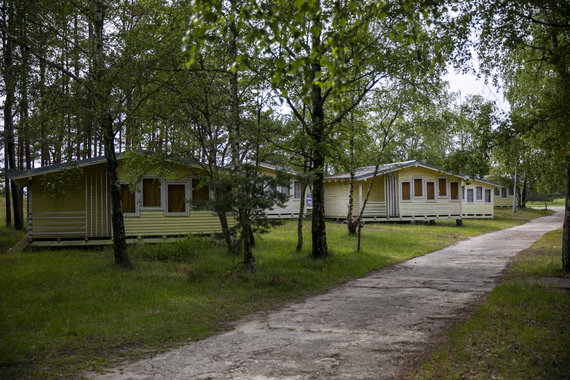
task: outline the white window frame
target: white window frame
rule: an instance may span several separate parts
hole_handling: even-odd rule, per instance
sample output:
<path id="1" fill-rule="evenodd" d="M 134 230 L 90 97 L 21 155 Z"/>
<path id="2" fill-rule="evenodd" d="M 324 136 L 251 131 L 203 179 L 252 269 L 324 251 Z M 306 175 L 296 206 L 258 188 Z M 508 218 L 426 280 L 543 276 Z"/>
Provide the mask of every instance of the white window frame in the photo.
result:
<path id="1" fill-rule="evenodd" d="M 297 180 L 291 182 L 291 191 L 290 195 L 293 200 L 299 200 L 301 199 L 300 195 L 299 197 L 295 197 L 295 188 L 296 184 L 299 184 L 300 188 L 301 187 L 299 196 L 302 192 L 302 183 L 299 181 L 295 181 Z"/>
<path id="2" fill-rule="evenodd" d="M 475 192 L 474 194 L 476 203 L 477 202 L 483 202 L 484 200 L 484 190 L 483 186 L 476 186 L 475 188 Z M 481 189 L 481 199 L 480 199 L 476 196 L 478 195 L 477 192 L 478 189 Z"/>
<path id="3" fill-rule="evenodd" d="M 484 188 L 483 191 L 483 200 L 485 204 L 492 204 L 493 202 L 493 194 L 494 196 L 492 189 L 488 188 Z M 486 199 L 486 194 L 487 190 L 490 194 L 490 199 L 488 202 Z"/>
<path id="4" fill-rule="evenodd" d="M 141 189 L 142 185 L 142 181 L 141 183 L 137 183 L 135 186 L 135 213 L 129 213 L 123 212 L 123 216 L 126 217 L 139 217 L 140 215 L 140 210 L 142 203 L 142 193 Z M 126 181 L 119 181 L 120 185 L 128 185 L 130 184 Z M 121 211 L 122 209 L 122 204 L 121 206 Z M 122 193 L 121 196 L 122 198 Z"/>
<path id="5" fill-rule="evenodd" d="M 436 178 L 436 198 L 439 198 L 444 199 L 449 198 L 449 181 L 447 177 L 443 177 L 441 176 Z M 444 179 L 446 182 L 446 195 L 442 196 L 439 195 L 439 181 L 440 179 Z"/>
<path id="6" fill-rule="evenodd" d="M 452 202 L 456 202 L 461 201 L 461 187 L 459 181 L 448 181 L 449 193 L 449 200 Z M 456 199 L 452 199 L 451 196 L 451 183 L 457 183 L 458 191 L 458 198 Z"/>
<path id="7" fill-rule="evenodd" d="M 437 196 L 438 187 L 437 182 L 436 180 L 424 180 L 425 200 L 427 202 L 436 202 L 438 197 Z M 428 195 L 427 186 L 428 183 L 433 183 L 434 185 L 434 199 L 428 199 Z"/>
<path id="8" fill-rule="evenodd" d="M 413 202 L 413 184 L 411 180 L 400 180 L 400 186 L 399 190 L 400 196 L 400 202 L 410 203 Z M 406 182 L 410 185 L 410 199 L 408 200 L 404 200 L 403 198 L 403 194 L 402 187 L 403 183 L 407 183 Z"/>
<path id="9" fill-rule="evenodd" d="M 500 197 L 500 192 L 501 194 L 500 188 L 496 187 L 494 189 L 494 194 L 493 194 L 496 198 L 497 196 Z"/>
<path id="10" fill-rule="evenodd" d="M 164 183 L 157 179 L 157 177 L 153 176 L 146 176 L 141 179 L 140 186 L 140 209 L 143 210 L 164 210 L 164 202 L 165 198 L 164 191 Z M 161 205 L 159 206 L 147 206 L 145 207 L 143 203 L 144 201 L 144 193 L 143 195 L 144 190 L 143 181 L 146 179 L 150 179 L 154 181 L 158 181 L 159 185 L 160 193 L 160 199 Z"/>
<path id="11" fill-rule="evenodd" d="M 190 212 L 190 206 L 189 202 L 191 198 L 192 193 L 190 189 L 192 184 L 187 181 L 183 181 L 169 180 L 163 184 L 164 190 L 164 208 L 165 216 L 189 216 Z M 168 185 L 185 185 L 185 197 L 184 201 L 185 205 L 185 212 L 168 212 Z"/>
<path id="12" fill-rule="evenodd" d="M 424 181 L 423 177 L 413 177 L 412 180 L 412 198 L 415 199 L 422 199 L 426 197 L 424 186 Z M 419 180 L 418 179 L 421 181 L 422 195 L 420 196 L 416 196 L 415 193 L 415 180 Z"/>
<path id="13" fill-rule="evenodd" d="M 471 187 L 467 187 L 469 188 L 465 188 L 465 202 L 469 204 L 474 204 L 475 202 L 475 196 L 476 196 L 475 192 L 475 188 Z M 469 201 L 469 196 L 468 198 L 469 192 L 470 190 L 472 193 L 472 201 Z"/>

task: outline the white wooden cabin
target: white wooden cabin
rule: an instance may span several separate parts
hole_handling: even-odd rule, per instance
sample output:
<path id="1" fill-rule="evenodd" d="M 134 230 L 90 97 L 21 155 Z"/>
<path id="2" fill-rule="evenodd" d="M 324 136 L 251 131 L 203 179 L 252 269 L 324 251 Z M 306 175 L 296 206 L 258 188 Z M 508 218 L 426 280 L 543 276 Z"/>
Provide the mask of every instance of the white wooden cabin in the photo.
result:
<path id="1" fill-rule="evenodd" d="M 380 166 L 372 185 L 370 196 L 363 213 L 364 221 L 425 221 L 446 219 L 493 218 L 493 189 L 497 185 L 487 181 L 467 178 L 461 175 L 448 172 L 436 167 L 414 160 L 387 164 Z M 348 208 L 350 174 L 346 172 L 325 177 L 325 216 L 330 219 L 346 220 Z M 363 206 L 364 200 L 374 173 L 374 165 L 356 169 L 355 174 L 353 201 L 353 215 L 357 215 Z M 462 198 L 464 190 L 466 197 L 475 191 L 473 200 Z M 475 200 L 475 195 L 482 194 L 482 200 Z M 485 202 L 490 194 L 490 206 Z"/>

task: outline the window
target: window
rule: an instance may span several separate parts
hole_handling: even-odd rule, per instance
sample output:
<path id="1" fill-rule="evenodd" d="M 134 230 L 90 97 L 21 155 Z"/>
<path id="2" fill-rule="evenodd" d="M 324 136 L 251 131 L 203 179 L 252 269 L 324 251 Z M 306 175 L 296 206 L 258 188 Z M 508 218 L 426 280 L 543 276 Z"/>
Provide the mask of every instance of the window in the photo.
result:
<path id="1" fill-rule="evenodd" d="M 500 196 L 500 190 L 499 188 L 495 188 L 494 191 L 494 195 L 496 196 Z"/>
<path id="2" fill-rule="evenodd" d="M 503 198 L 507 198 L 507 189 L 503 187 L 502 189 L 501 187 L 501 197 Z"/>
<path id="3" fill-rule="evenodd" d="M 286 195 L 290 195 L 290 187 L 287 185 L 278 185 L 277 189 L 279 193 L 286 194 Z"/>
<path id="4" fill-rule="evenodd" d="M 142 206 L 152 208 L 150 207 L 161 208 L 161 188 L 160 184 L 156 179 L 150 178 L 144 178 L 143 181 L 143 202 Z"/>
<path id="5" fill-rule="evenodd" d="M 401 200 L 404 201 L 411 201 L 411 182 L 409 181 L 402 181 L 401 184 L 402 193 L 401 194 Z"/>
<path id="6" fill-rule="evenodd" d="M 423 196 L 423 182 L 422 178 L 414 178 L 414 197 L 417 198 L 422 198 Z"/>
<path id="7" fill-rule="evenodd" d="M 302 186 L 301 182 L 295 181 L 293 185 L 293 198 L 296 199 L 301 199 L 302 187 Z"/>
<path id="8" fill-rule="evenodd" d="M 483 201 L 483 190 L 482 186 L 477 186 L 476 189 L 476 201 Z"/>
<path id="9" fill-rule="evenodd" d="M 435 182 L 433 181 L 426 181 L 426 199 L 429 200 L 435 200 Z"/>
<path id="10" fill-rule="evenodd" d="M 438 197 L 442 198 L 446 198 L 448 196 L 447 191 L 447 179 L 445 178 L 438 178 Z"/>
<path id="11" fill-rule="evenodd" d="M 459 182 L 450 182 L 450 199 L 453 200 L 459 200 Z"/>
<path id="12" fill-rule="evenodd" d="M 131 192 L 128 184 L 121 184 L 122 210 L 124 215 L 132 214 L 136 214 L 136 196 L 135 192 Z"/>
<path id="13" fill-rule="evenodd" d="M 485 203 L 491 203 L 492 198 L 491 197 L 491 189 L 486 189 L 484 190 L 485 196 Z"/>
<path id="14" fill-rule="evenodd" d="M 192 180 L 192 198 L 193 200 L 202 201 L 206 201 L 210 199 L 210 194 L 209 187 L 200 183 L 200 179 L 194 178 Z"/>
<path id="15" fill-rule="evenodd" d="M 510 186 L 508 189 L 507 187 L 508 195 L 509 196 L 513 196 L 513 190 Z"/>
<path id="16" fill-rule="evenodd" d="M 474 203 L 474 190 L 472 189 L 466 189 L 467 203 Z"/>
<path id="17" fill-rule="evenodd" d="M 465 202 L 466 198 L 466 190 L 465 186 L 462 186 L 462 198 Z"/>
<path id="18" fill-rule="evenodd" d="M 166 183 L 166 204 L 167 210 L 166 214 L 183 215 L 187 215 L 188 211 L 187 194 L 187 188 L 186 184 L 182 183 Z"/>

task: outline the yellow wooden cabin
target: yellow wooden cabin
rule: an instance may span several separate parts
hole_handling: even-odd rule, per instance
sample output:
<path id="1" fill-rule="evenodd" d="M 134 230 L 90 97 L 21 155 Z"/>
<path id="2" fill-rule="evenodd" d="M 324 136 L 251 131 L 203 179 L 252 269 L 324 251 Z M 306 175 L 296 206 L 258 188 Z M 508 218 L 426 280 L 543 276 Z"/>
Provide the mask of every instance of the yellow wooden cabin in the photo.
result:
<path id="1" fill-rule="evenodd" d="M 112 236 L 111 219 L 111 199 L 105 157 L 98 157 L 79 161 L 69 164 L 61 164 L 29 170 L 11 175 L 12 180 L 20 187 L 27 187 L 28 203 L 28 237 L 33 245 L 87 245 L 110 244 Z M 129 244 L 142 240 L 154 241 L 180 237 L 189 234 L 209 234 L 222 232 L 218 215 L 211 210 L 191 209 L 190 200 L 210 200 L 214 194 L 200 180 L 202 169 L 199 165 L 190 163 L 175 163 L 167 176 L 159 181 L 157 176 L 150 172 L 132 189 L 126 181 L 124 162 L 119 156 L 119 178 L 121 182 L 122 202 L 125 231 Z M 267 213 L 268 218 L 290 218 L 298 216 L 300 187 L 299 181 L 293 181 L 290 187 L 280 190 L 292 196 L 284 207 L 276 207 Z M 261 164 L 260 169 L 265 174 L 274 175 L 279 168 L 268 164 Z M 230 212 L 227 219 L 230 226 L 236 222 Z"/>
<path id="2" fill-rule="evenodd" d="M 365 221 L 426 221 L 442 219 L 493 218 L 493 189 L 497 185 L 487 181 L 476 179 L 470 179 L 414 160 L 381 165 L 373 182 L 369 199 L 364 210 L 363 217 Z M 325 177 L 325 216 L 330 219 L 345 220 L 347 216 L 349 193 L 349 173 L 345 172 Z M 355 174 L 353 201 L 353 215 L 357 215 L 362 208 L 374 171 L 374 165 L 356 169 Z"/>
<path id="3" fill-rule="evenodd" d="M 513 207 L 513 201 L 514 197 L 513 192 L 513 187 L 508 187 L 501 186 L 494 189 L 494 194 L 495 198 L 494 207 Z"/>

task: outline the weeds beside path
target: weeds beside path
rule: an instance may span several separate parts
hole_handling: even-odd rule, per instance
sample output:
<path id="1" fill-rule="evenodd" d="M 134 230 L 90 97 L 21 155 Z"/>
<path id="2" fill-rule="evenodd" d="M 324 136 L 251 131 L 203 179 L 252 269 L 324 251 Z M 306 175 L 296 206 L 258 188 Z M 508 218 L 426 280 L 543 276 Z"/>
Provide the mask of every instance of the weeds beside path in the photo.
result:
<path id="1" fill-rule="evenodd" d="M 435 226 L 415 225 L 367 225 L 362 232 L 362 251 L 356 252 L 356 238 L 348 235 L 344 225 L 328 224 L 328 234 L 331 257 L 324 260 L 312 260 L 308 246 L 300 253 L 294 252 L 296 224 L 290 222 L 259 238 L 254 253 L 259 264 L 255 272 L 243 272 L 238 265 L 239 258 L 228 256 L 223 247 L 192 239 L 186 244 L 136 247 L 130 250 L 136 269 L 127 271 L 114 267 L 111 250 L 42 250 L 0 256 L 0 378 L 73 377 L 86 370 L 95 370 L 114 365 L 126 359 L 135 359 L 168 350 L 192 340 L 201 339 L 227 328 L 229 322 L 255 311 L 266 310 L 287 300 L 325 290 L 379 268 L 428 253 L 470 236 L 523 223 L 531 218 L 543 215 L 543 211 L 526 211 L 513 215 L 501 211 L 495 220 L 465 221 L 463 227 L 455 227 L 453 221 L 438 222 Z M 308 222 L 304 233 L 309 234 Z"/>
<path id="2" fill-rule="evenodd" d="M 562 235 L 562 230 L 555 230 L 546 234 L 530 248 L 524 251 L 514 258 L 506 276 L 506 280 L 489 294 L 487 302 L 478 310 L 473 318 L 452 331 L 445 334 L 446 343 L 432 355 L 431 359 L 425 362 L 416 377 L 420 379 L 479 379 L 488 378 L 517 379 L 561 379 L 568 378 L 570 371 L 570 290 L 550 285 L 562 282 L 568 284 L 570 275 L 562 270 L 560 254 Z"/>

